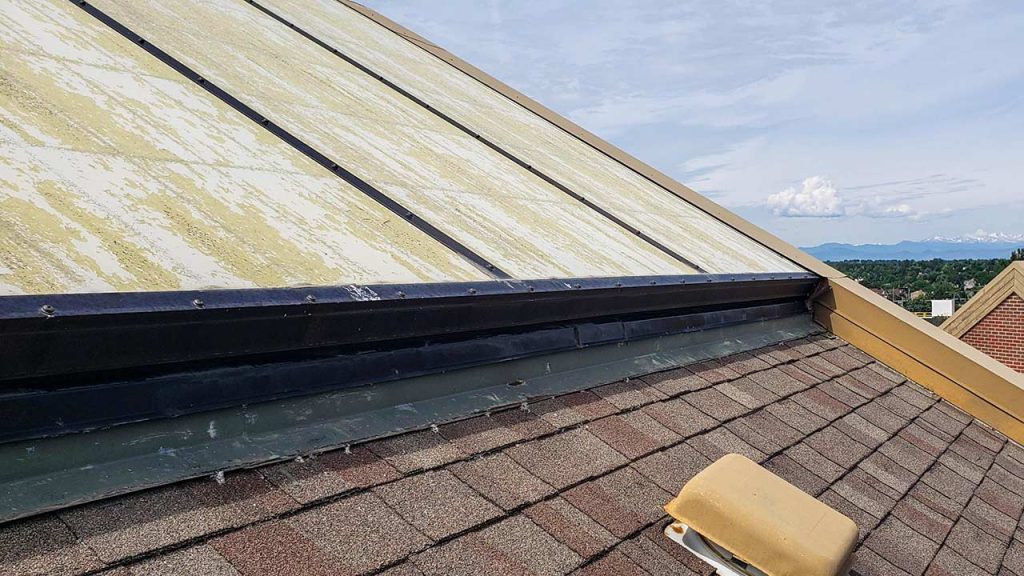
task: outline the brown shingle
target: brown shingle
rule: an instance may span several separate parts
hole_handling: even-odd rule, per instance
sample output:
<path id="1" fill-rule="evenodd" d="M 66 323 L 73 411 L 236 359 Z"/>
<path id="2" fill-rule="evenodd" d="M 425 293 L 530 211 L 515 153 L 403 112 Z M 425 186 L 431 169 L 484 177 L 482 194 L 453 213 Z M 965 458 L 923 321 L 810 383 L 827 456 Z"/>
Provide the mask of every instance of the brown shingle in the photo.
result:
<path id="1" fill-rule="evenodd" d="M 922 482 L 918 482 L 907 495 L 916 499 L 927 506 L 932 510 L 942 515 L 951 520 L 957 519 L 964 506 L 940 493 L 933 488 Z"/>
<path id="2" fill-rule="evenodd" d="M 465 535 L 439 547 L 432 548 L 416 556 L 414 562 L 426 575 L 447 576 L 474 576 L 480 574 L 503 574 L 547 576 L 562 576 L 578 566 L 583 561 L 580 557 L 524 516 L 518 515 L 482 530 Z"/>
<path id="3" fill-rule="evenodd" d="M 850 355 L 846 353 L 846 348 L 840 348 L 824 352 L 818 357 L 843 371 L 850 371 L 861 367 L 866 363 L 861 359 Z"/>
<path id="4" fill-rule="evenodd" d="M 932 406 L 935 402 L 936 398 L 929 392 L 917 385 L 912 383 L 906 383 L 892 389 L 892 393 L 922 411 Z"/>
<path id="5" fill-rule="evenodd" d="M 617 550 L 606 555 L 573 573 L 574 575 L 583 576 L 604 576 L 612 574 L 619 576 L 649 576 L 647 572 L 638 566 L 629 558 Z"/>
<path id="6" fill-rule="evenodd" d="M 247 574 L 239 571 L 220 554 L 209 545 L 199 545 L 180 550 L 132 565 L 130 571 L 132 575 L 144 576 L 178 576 L 184 574 L 201 574 L 205 576 L 238 576 Z M 282 572 L 273 572 L 285 576 L 292 574 L 300 574 L 300 572 Z M 264 571 L 255 573 L 265 574 L 269 572 Z M 315 572 L 307 572 L 315 575 Z"/>
<path id="7" fill-rule="evenodd" d="M 862 547 L 854 553 L 851 576 L 909 576 L 908 573 L 898 568 L 887 561 L 869 548 Z"/>
<path id="8" fill-rule="evenodd" d="M 939 545 L 920 534 L 897 518 L 890 516 L 868 536 L 865 542 L 866 546 L 893 564 L 911 574 L 922 574 L 939 548 Z"/>
<path id="9" fill-rule="evenodd" d="M 881 394 L 887 392 L 895 387 L 895 383 L 867 367 L 852 371 L 849 375 L 863 384 L 871 388 Z"/>
<path id="10" fill-rule="evenodd" d="M 374 492 L 382 498 L 388 505 L 422 533 L 434 540 L 443 539 L 499 516 L 502 511 L 489 502 L 447 470 L 423 473 L 375 488 Z"/>
<path id="11" fill-rule="evenodd" d="M 703 379 L 714 384 L 738 378 L 742 375 L 728 367 L 718 360 L 711 359 L 686 367 L 692 372 Z"/>
<path id="12" fill-rule="evenodd" d="M 642 377 L 643 381 L 653 386 L 667 396 L 674 396 L 685 392 L 696 391 L 711 386 L 712 383 L 704 379 L 685 368 L 673 370 L 647 375 Z"/>
<path id="13" fill-rule="evenodd" d="M 815 495 L 824 491 L 829 486 L 826 482 L 784 454 L 780 454 L 764 463 L 764 467 L 768 470 L 791 483 L 808 494 Z"/>
<path id="14" fill-rule="evenodd" d="M 948 450 L 941 455 L 938 461 L 958 474 L 969 480 L 973 483 L 980 483 L 985 476 L 986 470 L 977 466 L 951 450 Z"/>
<path id="15" fill-rule="evenodd" d="M 683 436 L 690 436 L 713 427 L 717 422 L 680 398 L 654 404 L 643 408 L 642 410 L 670 429 Z"/>
<path id="16" fill-rule="evenodd" d="M 525 514 L 558 541 L 566 545 L 583 558 L 589 558 L 609 548 L 618 541 L 615 537 L 602 526 L 562 498 L 558 497 L 537 504 L 526 509 Z"/>
<path id="17" fill-rule="evenodd" d="M 748 412 L 748 408 L 714 387 L 684 395 L 685 402 L 718 421 L 722 421 L 734 418 Z"/>
<path id="18" fill-rule="evenodd" d="M 745 416 L 734 422 L 744 424 L 751 429 L 757 432 L 777 445 L 789 447 L 805 437 L 805 434 L 793 428 L 767 410 L 761 410 Z"/>
<path id="19" fill-rule="evenodd" d="M 891 369 L 877 362 L 873 362 L 868 365 L 868 368 L 895 384 L 900 384 L 907 381 L 905 377 Z"/>
<path id="20" fill-rule="evenodd" d="M 653 451 L 669 445 L 681 439 L 679 435 L 659 423 L 643 411 L 635 411 L 626 414 L 610 416 L 588 424 L 587 429 L 614 449 L 630 459 L 634 459 Z"/>
<path id="21" fill-rule="evenodd" d="M 662 506 L 674 497 L 631 468 L 625 468 L 578 486 L 564 493 L 563 497 L 571 504 L 588 515 L 618 537 L 624 537 L 665 516 Z"/>
<path id="22" fill-rule="evenodd" d="M 765 370 L 773 366 L 762 359 L 747 353 L 739 353 L 721 359 L 722 365 L 742 375 L 747 375 L 751 373 Z"/>
<path id="23" fill-rule="evenodd" d="M 777 368 L 772 369 L 748 375 L 748 378 L 767 390 L 779 396 L 787 396 L 806 389 L 807 385 L 791 376 L 781 369 Z"/>
<path id="24" fill-rule="evenodd" d="M 848 475 L 835 482 L 831 488 L 841 496 L 866 512 L 878 518 L 883 518 L 895 506 L 896 501 L 856 476 Z"/>
<path id="25" fill-rule="evenodd" d="M 590 477 L 598 475 L 627 462 L 624 457 L 585 429 L 575 429 L 564 433 L 518 445 L 507 450 L 508 455 L 533 474 L 556 488 L 560 489 Z"/>
<path id="26" fill-rule="evenodd" d="M 792 399 L 787 399 L 775 403 L 765 408 L 768 412 L 791 427 L 805 434 L 809 434 L 828 423 L 825 419 L 804 407 Z"/>
<path id="27" fill-rule="evenodd" d="M 795 394 L 790 398 L 814 414 L 829 421 L 834 420 L 852 411 L 851 407 L 836 399 L 818 388 L 814 388 Z"/>
<path id="28" fill-rule="evenodd" d="M 1012 518 L 995 509 L 976 496 L 970 500 L 962 513 L 962 517 L 990 535 L 997 538 L 1008 540 L 1012 537 L 1017 527 L 1019 518 Z"/>
<path id="29" fill-rule="evenodd" d="M 1006 442 L 1006 438 L 1000 434 L 997 433 L 975 420 L 963 431 L 965 435 L 979 443 L 992 452 L 999 452 Z"/>
<path id="30" fill-rule="evenodd" d="M 530 407 L 533 412 L 556 428 L 565 428 L 584 422 L 597 419 L 617 412 L 615 406 L 590 392 L 582 391 L 534 403 Z"/>
<path id="31" fill-rule="evenodd" d="M 938 464 L 927 471 L 922 477 L 923 482 L 951 499 L 964 506 L 973 495 L 976 485 L 972 482 L 957 474 L 942 464 Z"/>
<path id="32" fill-rule="evenodd" d="M 56 516 L 51 515 L 15 522 L 0 527 L 0 574 L 38 574 L 69 575 L 100 568 L 102 564 L 89 548 L 79 541 L 67 526 Z"/>
<path id="33" fill-rule="evenodd" d="M 819 453 L 805 443 L 799 443 L 786 450 L 785 454 L 808 470 L 829 483 L 833 482 L 846 472 L 846 469 L 841 467 Z"/>
<path id="34" fill-rule="evenodd" d="M 921 450 L 902 437 L 897 436 L 892 438 L 880 446 L 878 450 L 882 453 L 917 475 L 923 474 L 935 459 L 929 454 Z"/>
<path id="35" fill-rule="evenodd" d="M 524 440 L 529 440 L 553 432 L 554 428 L 548 423 L 536 415 L 525 409 L 519 408 L 514 408 L 494 413 L 490 416 L 494 421 L 508 428 L 515 435 Z"/>
<path id="36" fill-rule="evenodd" d="M 676 494 L 688 480 L 713 462 L 688 445 L 684 443 L 646 457 L 632 463 L 632 467 L 663 489 L 672 494 Z"/>
<path id="37" fill-rule="evenodd" d="M 103 501 L 62 512 L 62 516 L 82 541 L 108 562 L 144 553 L 154 549 L 228 528 L 240 526 L 296 508 L 296 502 L 252 470 L 226 474 L 223 486 L 209 479 L 180 483 L 167 487 Z"/>
<path id="38" fill-rule="evenodd" d="M 453 464 L 450 469 L 456 476 L 486 497 L 506 510 L 510 510 L 539 500 L 553 493 L 555 489 L 528 472 L 505 454 L 496 454 L 470 461 Z"/>
<path id="39" fill-rule="evenodd" d="M 594 393 L 621 410 L 631 409 L 642 405 L 666 399 L 666 395 L 653 386 L 640 379 L 634 378 L 598 387 L 593 389 Z"/>
<path id="40" fill-rule="evenodd" d="M 954 526 L 946 540 L 946 545 L 989 573 L 994 574 L 999 570 L 1002 558 L 1009 545 L 1010 538 L 1000 539 L 992 536 L 962 517 Z"/>
<path id="41" fill-rule="evenodd" d="M 779 451 L 789 446 L 779 443 L 783 440 L 773 437 L 768 431 L 758 432 L 755 428 L 751 426 L 747 420 L 742 418 L 728 423 L 724 427 L 746 443 L 763 453 L 770 454 Z"/>
<path id="42" fill-rule="evenodd" d="M 790 362 L 803 357 L 803 355 L 784 343 L 780 343 L 759 349 L 753 352 L 754 356 L 773 366 Z"/>
<path id="43" fill-rule="evenodd" d="M 804 442 L 820 454 L 824 455 L 844 469 L 849 469 L 870 453 L 871 449 L 854 440 L 840 431 L 834 426 L 829 426 L 806 438 Z"/>
<path id="44" fill-rule="evenodd" d="M 717 460 L 726 454 L 735 453 L 741 454 L 754 461 L 759 462 L 764 459 L 766 455 L 741 439 L 725 427 L 719 427 L 692 438 L 686 442 L 712 461 Z"/>
<path id="45" fill-rule="evenodd" d="M 324 576 L 336 574 L 335 560 L 316 546 L 300 532 L 285 521 L 275 521 L 258 525 L 214 539 L 210 544 L 244 576 L 270 574 L 285 576 L 301 576 L 307 574 L 314 576 Z M 202 572 L 191 572 L 197 574 Z"/>
<path id="46" fill-rule="evenodd" d="M 750 409 L 757 409 L 776 401 L 780 396 L 767 390 L 749 378 L 744 377 L 732 381 L 716 385 L 715 388 L 736 401 Z"/>
<path id="47" fill-rule="evenodd" d="M 423 469 L 438 467 L 466 456 L 454 443 L 450 442 L 438 433 L 427 430 L 400 435 L 372 442 L 364 445 L 400 471 L 406 473 Z"/>
<path id="48" fill-rule="evenodd" d="M 979 567 L 975 565 L 948 547 L 943 547 L 939 551 L 926 572 L 926 576 L 976 576 L 979 572 Z"/>
<path id="49" fill-rule="evenodd" d="M 872 424 L 883 430 L 889 434 L 894 434 L 905 425 L 909 422 L 909 418 L 898 415 L 890 411 L 877 401 L 873 401 L 856 409 L 855 413 L 859 415 Z"/>
<path id="50" fill-rule="evenodd" d="M 456 445 L 464 454 L 475 454 L 492 450 L 522 440 L 523 438 L 497 420 L 486 415 L 482 415 L 439 427 L 440 435 Z"/>
<path id="51" fill-rule="evenodd" d="M 836 428 L 851 438 L 868 447 L 875 448 L 888 439 L 890 434 L 865 419 L 858 413 L 854 412 L 845 416 L 835 423 Z"/>
<path id="52" fill-rule="evenodd" d="M 871 454 L 860 463 L 858 467 L 879 481 L 888 486 L 900 494 L 905 494 L 917 480 L 918 476 L 901 466 L 890 458 L 879 452 Z"/>
<path id="53" fill-rule="evenodd" d="M 1024 512 L 1024 500 L 1010 491 L 990 479 L 986 478 L 976 490 L 975 495 L 985 501 L 994 508 L 1007 515 L 1014 518 L 1020 518 Z"/>
<path id="54" fill-rule="evenodd" d="M 842 403 L 848 408 L 843 411 L 848 412 L 864 404 L 875 397 L 873 396 L 863 396 L 852 389 L 840 380 L 836 379 L 819 384 L 815 389 L 825 393 Z"/>
<path id="55" fill-rule="evenodd" d="M 292 461 L 268 466 L 260 469 L 261 474 L 269 481 L 284 491 L 300 503 L 306 503 L 323 498 L 340 494 L 349 490 L 371 486 L 399 478 L 400 474 L 396 469 L 364 447 L 358 446 L 347 453 L 343 450 L 337 450 L 325 453 L 299 461 Z"/>
<path id="56" fill-rule="evenodd" d="M 900 501 L 893 510 L 893 515 L 926 537 L 937 543 L 942 543 L 952 527 L 954 522 L 912 496 L 907 496 Z"/>
<path id="57" fill-rule="evenodd" d="M 976 466 L 983 469 L 988 469 L 991 464 L 995 459 L 995 455 L 987 450 L 977 443 L 965 436 L 961 436 L 949 445 L 949 449 Z"/>
<path id="58" fill-rule="evenodd" d="M 290 519 L 289 523 L 300 531 L 314 545 L 332 557 L 338 571 L 344 574 L 359 574 L 384 567 L 428 546 L 431 541 L 391 509 L 375 494 L 369 492 L 354 495 L 334 503 L 305 512 Z"/>
<path id="59" fill-rule="evenodd" d="M 819 500 L 853 520 L 858 528 L 858 538 L 860 542 L 879 524 L 881 518 L 876 517 L 863 510 L 833 490 L 829 489 L 818 496 Z"/>
<path id="60" fill-rule="evenodd" d="M 821 383 L 823 379 L 816 375 L 810 374 L 802 370 L 795 364 L 785 364 L 778 367 L 778 369 L 790 377 L 798 381 L 805 387 L 809 387 L 817 385 Z"/>
<path id="61" fill-rule="evenodd" d="M 657 533 L 652 533 L 649 529 L 629 540 L 621 543 L 616 549 L 624 554 L 638 566 L 651 576 L 696 576 L 697 572 L 692 571 L 680 556 L 674 555 L 668 549 L 657 542 L 650 539 L 652 534 L 662 540 L 668 540 L 660 531 L 660 522 L 651 528 L 659 529 Z M 686 550 L 675 543 L 670 544 L 684 551 Z"/>
<path id="62" fill-rule="evenodd" d="M 942 454 L 949 445 L 949 443 L 934 435 L 915 423 L 912 423 L 898 433 L 899 436 L 909 441 L 911 444 L 937 458 L 938 456 Z"/>

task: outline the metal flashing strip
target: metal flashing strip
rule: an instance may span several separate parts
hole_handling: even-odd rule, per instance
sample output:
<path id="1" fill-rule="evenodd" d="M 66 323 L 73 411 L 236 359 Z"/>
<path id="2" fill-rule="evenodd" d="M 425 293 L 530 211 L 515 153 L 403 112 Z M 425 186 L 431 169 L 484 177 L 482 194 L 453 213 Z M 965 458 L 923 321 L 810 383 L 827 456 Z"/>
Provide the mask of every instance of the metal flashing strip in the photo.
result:
<path id="1" fill-rule="evenodd" d="M 512 280 L 425 284 L 359 285 L 297 288 L 15 296 L 0 297 L 0 390 L 76 385 L 87 383 L 86 374 L 144 368 L 148 374 L 216 362 L 221 365 L 229 361 L 250 362 L 255 358 L 325 354 L 409 345 L 410 341 L 436 341 L 497 331 L 508 332 L 558 323 L 674 311 L 680 313 L 702 309 L 806 298 L 819 279 L 813 273 L 663 276 L 522 281 Z"/>
<path id="2" fill-rule="evenodd" d="M 364 194 L 443 245 L 466 259 L 490 276 L 497 278 L 510 278 L 510 276 L 485 258 L 417 215 L 399 202 L 393 199 L 288 131 L 278 125 L 163 50 L 156 46 L 101 10 L 83 0 L 67 0 L 114 31 L 132 42 L 163 63 L 205 90 L 250 120 L 254 122 L 307 157 L 319 164 Z"/>
<path id="3" fill-rule="evenodd" d="M 820 331 L 806 313 L 782 318 L 571 350 L 399 381 L 110 428 L 83 434 L 3 444 L 0 448 L 0 521 L 6 521 L 94 500 L 227 470 L 291 458 L 370 439 L 410 431 L 521 403 L 529 399 L 562 394 L 795 339 Z"/>
<path id="4" fill-rule="evenodd" d="M 615 343 L 619 344 L 651 338 L 774 319 L 807 312 L 803 301 L 632 320 L 557 326 L 526 332 L 481 337 L 455 342 L 431 343 L 414 347 L 336 355 L 328 357 L 194 370 L 148 378 L 123 379 L 93 385 L 0 394 L 0 442 L 69 434 L 140 421 L 174 417 L 242 405 L 360 387 L 489 364 Z"/>
<path id="5" fill-rule="evenodd" d="M 540 170 L 476 131 L 418 97 L 364 64 L 255 0 L 244 0 L 262 13 L 293 30 L 298 34 L 368 75 L 402 96 L 436 116 L 547 183 L 581 203 L 622 228 L 678 261 L 701 273 L 707 272 L 694 262 L 663 244 L 577 192 Z"/>

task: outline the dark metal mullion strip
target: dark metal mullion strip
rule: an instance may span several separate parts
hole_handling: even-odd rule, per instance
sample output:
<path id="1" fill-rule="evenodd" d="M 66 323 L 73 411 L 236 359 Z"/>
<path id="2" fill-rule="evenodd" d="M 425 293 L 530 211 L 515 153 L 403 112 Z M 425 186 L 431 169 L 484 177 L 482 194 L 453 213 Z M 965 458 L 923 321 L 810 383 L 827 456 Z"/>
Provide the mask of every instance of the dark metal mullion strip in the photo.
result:
<path id="1" fill-rule="evenodd" d="M 163 63 L 202 88 L 247 118 L 255 122 L 304 155 L 322 166 L 361 192 L 449 249 L 455 252 L 494 278 L 507 279 L 511 276 L 483 257 L 414 213 L 397 201 L 388 196 L 280 126 L 276 124 L 166 52 L 152 44 L 112 17 L 84 0 L 68 0 L 111 29 L 140 47 Z"/>
<path id="2" fill-rule="evenodd" d="M 707 272 L 704 268 L 656 240 L 612 213 L 544 173 L 474 130 L 450 116 L 358 61 L 322 40 L 255 0 L 243 0 L 278 22 L 288 27 L 313 43 L 355 67 L 416 104 L 427 110 L 464 133 L 474 138 L 492 150 L 564 193 L 676 260 L 701 273 Z"/>

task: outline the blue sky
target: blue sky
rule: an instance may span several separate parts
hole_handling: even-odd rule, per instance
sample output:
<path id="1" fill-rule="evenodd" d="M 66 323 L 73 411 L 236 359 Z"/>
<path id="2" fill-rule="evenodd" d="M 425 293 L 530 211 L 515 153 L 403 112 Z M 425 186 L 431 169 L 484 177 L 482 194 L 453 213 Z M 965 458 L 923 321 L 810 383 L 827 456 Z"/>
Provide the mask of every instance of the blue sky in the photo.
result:
<path id="1" fill-rule="evenodd" d="M 681 1 L 675 0 L 369 0 L 367 4 L 436 42 L 722 204 L 798 245 L 828 242 L 883 243 L 976 233 L 1024 234 L 1024 2 L 959 0 L 834 2 Z"/>

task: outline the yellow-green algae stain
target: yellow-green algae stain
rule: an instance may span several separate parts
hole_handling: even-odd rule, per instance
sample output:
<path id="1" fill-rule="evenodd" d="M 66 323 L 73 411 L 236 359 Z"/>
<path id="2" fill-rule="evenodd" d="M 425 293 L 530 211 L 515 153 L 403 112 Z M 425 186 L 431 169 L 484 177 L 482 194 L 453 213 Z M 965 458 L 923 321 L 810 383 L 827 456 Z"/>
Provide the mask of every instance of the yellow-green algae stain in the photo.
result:
<path id="1" fill-rule="evenodd" d="M 485 278 L 482 272 L 255 125 L 65 1 L 5 3 L 0 18 L 0 294 L 23 293 L 150 290 L 386 282 L 454 281 Z"/>

